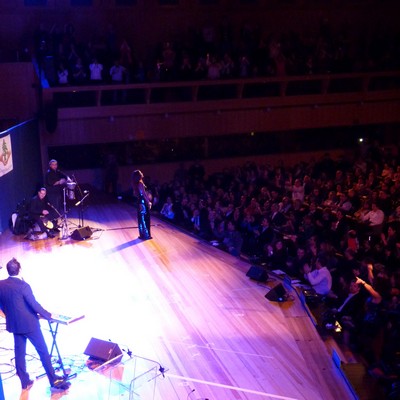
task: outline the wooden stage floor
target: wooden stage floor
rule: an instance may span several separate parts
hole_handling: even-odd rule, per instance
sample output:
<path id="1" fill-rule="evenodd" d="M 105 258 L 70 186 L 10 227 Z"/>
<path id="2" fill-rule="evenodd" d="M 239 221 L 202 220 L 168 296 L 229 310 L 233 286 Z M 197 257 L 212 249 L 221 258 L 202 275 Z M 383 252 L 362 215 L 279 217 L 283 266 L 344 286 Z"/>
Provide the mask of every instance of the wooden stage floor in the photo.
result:
<path id="1" fill-rule="evenodd" d="M 94 232 L 89 239 L 82 241 L 53 239 L 30 241 L 6 231 L 0 237 L 0 280 L 7 277 L 5 265 L 14 256 L 22 263 L 24 279 L 30 283 L 38 301 L 51 312 L 74 316 L 85 315 L 83 319 L 68 325 L 59 325 L 57 343 L 65 366 L 76 375 L 69 390 L 61 393 L 51 393 L 46 376 L 38 379 L 29 391 L 22 391 L 13 367 L 13 336 L 5 331 L 4 320 L 0 320 L 0 365 L 6 400 L 40 400 L 48 399 L 83 400 L 129 399 L 129 394 L 122 385 L 110 384 L 107 375 L 91 371 L 85 365 L 87 358 L 83 353 L 91 338 L 114 342 L 123 350 L 125 367 L 122 384 L 155 365 L 157 374 L 144 374 L 130 398 L 150 400 L 225 400 L 300 399 L 309 400 L 352 399 L 352 395 L 333 362 L 331 356 L 297 297 L 283 303 L 270 302 L 264 296 L 278 281 L 262 285 L 245 277 L 250 265 L 190 236 L 153 217 L 152 240 L 144 242 L 137 239 L 136 209 L 127 203 L 102 199 L 87 207 L 84 226 L 90 226 Z M 31 345 L 28 349 L 28 368 L 33 379 L 44 372 Z M 75 208 L 69 214 L 69 231 L 76 229 L 77 217 Z M 41 321 L 49 347 L 52 343 L 47 321 Z M 138 365 L 136 375 L 131 369 L 134 361 Z M 164 378 L 158 370 L 159 365 L 165 369 Z"/>

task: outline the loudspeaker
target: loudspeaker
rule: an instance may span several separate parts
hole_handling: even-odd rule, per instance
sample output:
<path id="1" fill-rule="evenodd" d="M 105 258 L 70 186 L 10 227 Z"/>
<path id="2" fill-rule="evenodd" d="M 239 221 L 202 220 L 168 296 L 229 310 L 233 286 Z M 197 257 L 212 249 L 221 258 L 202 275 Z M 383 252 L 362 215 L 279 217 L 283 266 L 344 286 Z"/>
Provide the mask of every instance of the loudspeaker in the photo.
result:
<path id="1" fill-rule="evenodd" d="M 84 240 L 91 237 L 92 233 L 92 232 L 89 226 L 85 227 L 83 227 L 81 228 L 75 229 L 71 235 L 71 238 L 74 240 Z"/>
<path id="2" fill-rule="evenodd" d="M 265 269 L 261 267 L 255 266 L 251 266 L 246 275 L 248 277 L 251 279 L 261 282 L 266 282 L 268 279 L 268 275 Z"/>
<path id="3" fill-rule="evenodd" d="M 118 345 L 118 344 L 108 341 L 101 340 L 96 338 L 91 338 L 84 352 L 84 354 L 89 356 L 91 359 L 95 359 L 100 361 L 105 362 L 115 359 L 119 361 L 122 356 L 122 352 Z"/>
<path id="4" fill-rule="evenodd" d="M 282 302 L 286 300 L 286 291 L 282 284 L 280 283 L 277 285 L 268 292 L 264 297 L 271 301 Z"/>

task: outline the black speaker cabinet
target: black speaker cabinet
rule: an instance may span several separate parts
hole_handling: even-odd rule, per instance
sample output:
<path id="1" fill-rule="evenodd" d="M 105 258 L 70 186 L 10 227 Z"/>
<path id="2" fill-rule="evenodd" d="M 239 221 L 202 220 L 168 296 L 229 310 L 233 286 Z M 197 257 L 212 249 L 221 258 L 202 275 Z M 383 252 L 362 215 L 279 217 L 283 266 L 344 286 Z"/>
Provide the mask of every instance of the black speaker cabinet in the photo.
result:
<path id="1" fill-rule="evenodd" d="M 71 237 L 73 240 L 77 240 L 79 241 L 87 239 L 91 237 L 92 236 L 92 232 L 89 226 L 85 227 L 83 227 L 81 228 L 75 229 L 71 235 Z"/>
<path id="2" fill-rule="evenodd" d="M 268 300 L 278 302 L 282 302 L 286 300 L 286 291 L 282 284 L 280 283 L 277 285 L 268 292 L 265 296 Z"/>
<path id="3" fill-rule="evenodd" d="M 90 358 L 98 361 L 101 363 L 107 362 L 112 360 L 119 361 L 122 357 L 122 352 L 118 345 L 118 344 L 108 341 L 101 340 L 96 338 L 91 338 L 84 352 L 84 354 L 89 356 Z"/>
<path id="4" fill-rule="evenodd" d="M 268 275 L 265 269 L 261 267 L 257 266 L 251 266 L 246 275 L 248 277 L 259 282 L 266 282 L 268 279 Z"/>

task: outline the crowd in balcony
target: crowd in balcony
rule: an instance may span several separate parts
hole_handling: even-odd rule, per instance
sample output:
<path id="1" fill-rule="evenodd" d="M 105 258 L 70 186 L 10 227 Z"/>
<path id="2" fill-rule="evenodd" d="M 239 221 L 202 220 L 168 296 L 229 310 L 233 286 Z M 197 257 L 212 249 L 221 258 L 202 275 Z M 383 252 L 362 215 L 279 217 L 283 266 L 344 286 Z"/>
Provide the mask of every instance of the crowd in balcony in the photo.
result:
<path id="1" fill-rule="evenodd" d="M 154 209 L 165 219 L 180 226 L 234 256 L 246 258 L 271 270 L 279 270 L 313 288 L 317 297 L 325 305 L 324 324 L 328 329 L 338 322 L 342 328 L 341 340 L 344 347 L 362 356 L 368 364 L 370 373 L 388 386 L 399 380 L 400 310 L 400 166 L 398 148 L 384 149 L 377 143 L 364 144 L 353 158 L 332 159 L 327 153 L 322 159 L 299 163 L 291 168 L 282 165 L 258 164 L 250 162 L 208 176 L 201 162 L 196 162 L 186 168 L 184 164 L 176 171 L 174 179 L 169 183 L 149 185 L 153 197 Z"/>
<path id="2" fill-rule="evenodd" d="M 34 33 L 34 46 L 36 59 L 45 71 L 48 79 L 52 85 L 100 83 L 123 82 L 127 83 L 182 80 L 244 78 L 250 77 L 341 73 L 358 71 L 395 70 L 400 67 L 400 48 L 399 37 L 394 34 L 378 32 L 356 36 L 349 26 L 332 26 L 326 18 L 322 20 L 315 32 L 308 31 L 296 32 L 289 27 L 279 32 L 269 32 L 254 24 L 246 23 L 240 28 L 231 26 L 226 17 L 218 28 L 211 26 L 203 26 L 189 35 L 182 33 L 182 41 L 161 40 L 159 45 L 154 46 L 153 56 L 147 60 L 138 59 L 134 47 L 127 38 L 118 38 L 113 25 L 109 26 L 101 39 L 96 37 L 77 39 L 73 24 L 66 24 L 63 29 L 54 26 L 48 31 L 42 24 Z"/>

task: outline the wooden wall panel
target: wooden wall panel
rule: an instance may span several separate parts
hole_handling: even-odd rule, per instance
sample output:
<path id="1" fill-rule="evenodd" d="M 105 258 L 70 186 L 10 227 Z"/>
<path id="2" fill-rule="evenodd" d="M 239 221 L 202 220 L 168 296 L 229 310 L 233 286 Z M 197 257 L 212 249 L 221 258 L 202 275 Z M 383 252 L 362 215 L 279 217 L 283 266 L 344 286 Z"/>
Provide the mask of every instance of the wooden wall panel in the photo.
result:
<path id="1" fill-rule="evenodd" d="M 299 129 L 342 126 L 365 125 L 379 123 L 390 123 L 399 121 L 400 100 L 393 100 L 389 102 L 345 104 L 329 104 L 296 106 L 273 108 L 267 111 L 262 105 L 256 109 L 240 109 L 226 110 L 222 112 L 212 111 L 199 113 L 144 115 L 118 116 L 109 116 L 105 118 L 75 119 L 59 119 L 55 133 L 43 133 L 44 144 L 53 146 L 90 143 L 127 142 L 134 140 L 141 140 L 233 134 L 238 134 L 250 132 L 272 132 Z"/>
<path id="2" fill-rule="evenodd" d="M 36 78 L 32 62 L 19 63 L 0 63 L 0 86 L 1 90 L 0 103 L 0 119 L 14 119 L 17 123 L 32 118 L 36 113 L 38 108 L 37 95 L 37 91 L 34 86 L 36 82 Z"/>

